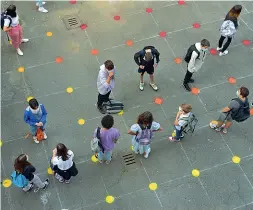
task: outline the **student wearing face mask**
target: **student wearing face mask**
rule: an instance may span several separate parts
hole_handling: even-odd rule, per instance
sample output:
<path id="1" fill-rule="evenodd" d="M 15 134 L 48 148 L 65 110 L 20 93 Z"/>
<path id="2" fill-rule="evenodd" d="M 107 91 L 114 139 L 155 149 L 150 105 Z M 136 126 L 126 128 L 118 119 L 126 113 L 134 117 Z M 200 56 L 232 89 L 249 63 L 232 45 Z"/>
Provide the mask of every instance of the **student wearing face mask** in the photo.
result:
<path id="1" fill-rule="evenodd" d="M 232 99 L 228 106 L 222 109 L 220 115 L 218 119 L 218 124 L 214 127 L 210 127 L 212 128 L 219 132 L 223 131 L 224 135 L 225 134 L 227 133 L 227 129 L 232 125 L 232 121 L 234 120 L 238 122 L 242 122 L 246 120 L 250 117 L 250 108 L 248 100 L 249 91 L 248 88 L 242 86 L 237 90 L 236 94 L 237 98 Z"/>
<path id="2" fill-rule="evenodd" d="M 188 91 L 191 91 L 191 89 L 188 84 L 189 83 L 193 83 L 194 81 L 192 78 L 193 73 L 197 72 L 202 66 L 206 57 L 206 51 L 207 53 L 209 46 L 210 48 L 210 43 L 208 40 L 204 39 L 199 43 L 199 42 L 190 46 L 188 49 L 187 53 L 184 60 L 187 62 L 187 70 L 183 83 L 184 88 Z"/>
<path id="3" fill-rule="evenodd" d="M 34 186 L 34 184 L 37 188 L 38 189 L 46 189 L 49 184 L 49 179 L 46 179 L 43 183 L 41 180 L 35 173 L 36 169 L 29 161 L 28 163 L 28 155 L 24 154 L 21 154 L 15 159 L 14 166 L 15 171 L 13 172 L 11 176 L 14 182 L 14 184 L 17 182 L 18 178 L 16 178 L 20 175 L 23 175 L 24 179 L 26 179 L 27 180 L 24 186 L 20 186 L 20 182 L 18 187 L 21 187 L 23 191 L 27 192 L 31 190 Z"/>
<path id="4" fill-rule="evenodd" d="M 103 114 L 107 113 L 106 112 L 106 109 L 101 105 L 105 102 L 108 102 L 109 100 L 109 96 L 111 92 L 114 87 L 115 83 L 114 74 L 115 76 L 115 67 L 112 61 L 110 60 L 106 60 L 103 65 L 100 66 L 100 69 L 97 80 L 98 97 L 97 106 L 98 110 Z"/>
<path id="5" fill-rule="evenodd" d="M 40 129 L 42 130 L 44 135 L 44 139 L 47 139 L 47 136 L 45 132 L 45 126 L 46 122 L 47 112 L 43 104 L 39 104 L 37 100 L 34 98 L 29 101 L 29 106 L 25 109 L 24 116 L 24 121 L 28 124 L 30 125 L 30 130 L 33 137 L 33 139 L 35 143 L 39 143 L 39 141 L 37 139 L 37 132 L 38 128 L 42 128 Z"/>

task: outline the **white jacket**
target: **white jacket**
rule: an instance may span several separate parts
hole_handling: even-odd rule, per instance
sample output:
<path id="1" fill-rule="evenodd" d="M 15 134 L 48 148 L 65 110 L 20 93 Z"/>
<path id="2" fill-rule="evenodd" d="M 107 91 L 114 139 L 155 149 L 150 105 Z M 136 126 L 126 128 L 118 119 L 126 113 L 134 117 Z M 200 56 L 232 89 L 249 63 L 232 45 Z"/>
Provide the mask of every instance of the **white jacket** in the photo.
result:
<path id="1" fill-rule="evenodd" d="M 197 60 L 198 54 L 194 51 L 193 50 L 192 55 L 190 60 L 188 64 L 188 71 L 192 73 L 197 72 L 201 67 L 204 62 L 204 60 L 206 56 L 206 52 L 201 49 L 201 45 L 200 43 L 196 43 L 195 46 L 200 53 L 200 55 L 198 59 Z"/>

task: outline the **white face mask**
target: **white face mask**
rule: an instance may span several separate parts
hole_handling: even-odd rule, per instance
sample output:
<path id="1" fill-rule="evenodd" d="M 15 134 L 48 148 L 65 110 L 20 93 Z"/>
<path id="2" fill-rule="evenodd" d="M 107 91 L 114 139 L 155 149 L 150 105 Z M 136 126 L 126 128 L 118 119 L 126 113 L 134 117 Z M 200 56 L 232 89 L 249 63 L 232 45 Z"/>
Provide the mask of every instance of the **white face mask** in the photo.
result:
<path id="1" fill-rule="evenodd" d="M 39 107 L 36 109 L 32 109 L 32 113 L 37 114 L 38 114 L 38 113 L 40 109 Z"/>
<path id="2" fill-rule="evenodd" d="M 208 52 L 208 48 L 202 48 L 202 50 L 206 52 L 207 50 Z"/>
<path id="3" fill-rule="evenodd" d="M 240 93 L 238 89 L 236 93 L 237 97 L 241 96 L 240 95 Z"/>
<path id="4" fill-rule="evenodd" d="M 26 154 L 27 162 L 29 160 L 29 156 L 27 155 Z"/>

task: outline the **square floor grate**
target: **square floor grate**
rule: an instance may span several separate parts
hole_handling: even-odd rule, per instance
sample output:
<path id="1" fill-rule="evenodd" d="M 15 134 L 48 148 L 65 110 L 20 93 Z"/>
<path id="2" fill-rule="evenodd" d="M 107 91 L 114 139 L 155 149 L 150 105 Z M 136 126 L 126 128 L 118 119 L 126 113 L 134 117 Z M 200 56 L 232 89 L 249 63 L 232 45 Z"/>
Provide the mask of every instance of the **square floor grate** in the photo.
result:
<path id="1" fill-rule="evenodd" d="M 135 155 L 132 153 L 130 153 L 122 156 L 123 158 L 123 160 L 126 166 L 130 166 L 131 165 L 136 164 Z"/>
<path id="2" fill-rule="evenodd" d="M 81 24 L 81 22 L 78 16 L 77 15 L 74 15 L 70 16 L 65 16 L 63 19 L 64 22 L 66 27 L 69 31 L 71 29 L 78 28 Z"/>

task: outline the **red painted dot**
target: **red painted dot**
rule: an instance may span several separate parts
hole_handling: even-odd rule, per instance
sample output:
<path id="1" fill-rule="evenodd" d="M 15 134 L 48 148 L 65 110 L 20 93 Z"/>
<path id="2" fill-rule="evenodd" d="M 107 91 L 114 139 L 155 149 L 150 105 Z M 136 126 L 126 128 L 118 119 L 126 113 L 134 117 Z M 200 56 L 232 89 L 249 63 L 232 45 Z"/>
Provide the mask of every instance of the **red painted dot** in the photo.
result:
<path id="1" fill-rule="evenodd" d="M 228 77 L 228 82 L 231 84 L 236 84 L 237 80 L 236 82 L 236 78 L 232 77 Z"/>
<path id="2" fill-rule="evenodd" d="M 58 63 L 62 63 L 63 62 L 63 58 L 61 57 L 56 57 L 55 62 Z"/>
<path id="3" fill-rule="evenodd" d="M 182 63 L 182 59 L 179 57 L 178 57 L 174 59 L 174 62 L 177 64 L 181 64 Z"/>
<path id="4" fill-rule="evenodd" d="M 166 37 L 166 33 L 167 32 L 163 31 L 159 33 L 159 36 L 162 37 Z"/>
<path id="5" fill-rule="evenodd" d="M 192 25 L 194 29 L 195 27 L 196 29 L 200 28 L 200 24 L 199 23 L 195 23 Z"/>
<path id="6" fill-rule="evenodd" d="M 252 43 L 248 40 L 243 40 L 242 43 L 246 46 L 248 46 Z"/>
<path id="7" fill-rule="evenodd" d="M 76 0 L 70 0 L 70 4 L 76 4 Z"/>
<path id="8" fill-rule="evenodd" d="M 212 47 L 209 51 L 211 55 L 217 55 L 217 50 L 213 48 Z"/>
<path id="9" fill-rule="evenodd" d="M 126 45 L 128 46 L 132 46 L 133 45 L 133 41 L 132 40 L 128 40 L 127 42 L 126 40 Z"/>
<path id="10" fill-rule="evenodd" d="M 146 12 L 148 13 L 152 13 L 153 9 L 152 11 L 152 8 L 146 8 Z"/>
<path id="11" fill-rule="evenodd" d="M 84 24 L 80 25 L 81 30 L 84 30 L 88 27 L 87 24 Z"/>
<path id="12" fill-rule="evenodd" d="M 118 21 L 119 19 L 120 21 L 120 16 L 114 16 L 114 20 Z"/>
<path id="13" fill-rule="evenodd" d="M 154 99 L 154 103 L 159 105 L 163 104 L 164 101 L 162 97 L 155 97 Z"/>
<path id="14" fill-rule="evenodd" d="M 201 92 L 200 91 L 198 88 L 194 87 L 191 89 L 192 94 L 197 95 Z"/>
<path id="15" fill-rule="evenodd" d="M 185 3 L 185 1 L 181 0 L 179 0 L 178 3 L 180 5 L 184 5 Z"/>
<path id="16" fill-rule="evenodd" d="M 96 49 L 92 49 L 91 52 L 92 55 L 97 55 L 98 54 L 98 50 Z"/>
<path id="17" fill-rule="evenodd" d="M 251 108 L 250 111 L 250 115 L 253 116 L 253 108 Z"/>

